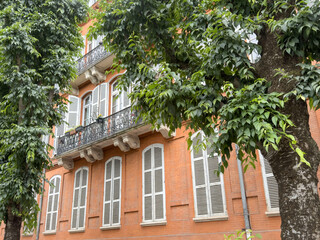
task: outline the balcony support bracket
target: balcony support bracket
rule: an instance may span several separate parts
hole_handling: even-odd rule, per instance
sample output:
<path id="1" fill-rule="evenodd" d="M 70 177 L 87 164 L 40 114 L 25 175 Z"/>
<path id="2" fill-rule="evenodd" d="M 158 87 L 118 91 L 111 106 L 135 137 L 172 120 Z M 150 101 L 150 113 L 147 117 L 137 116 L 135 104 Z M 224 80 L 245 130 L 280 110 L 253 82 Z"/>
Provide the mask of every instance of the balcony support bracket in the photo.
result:
<path id="1" fill-rule="evenodd" d="M 122 137 L 124 143 L 129 145 L 131 149 L 136 149 L 140 147 L 140 141 L 138 136 L 137 135 L 133 135 L 127 134 Z"/>
<path id="2" fill-rule="evenodd" d="M 170 134 L 172 135 L 169 135 L 169 129 L 170 131 L 169 127 L 165 126 L 166 125 L 161 125 L 160 128 L 156 129 L 156 131 L 161 133 L 164 138 L 168 139 L 172 137 L 176 136 L 176 133 L 174 132 Z"/>
<path id="3" fill-rule="evenodd" d="M 93 157 L 88 155 L 87 150 L 83 150 L 81 151 L 80 152 L 80 156 L 81 158 L 85 158 L 87 162 L 92 163 L 96 161 Z"/>
<path id="4" fill-rule="evenodd" d="M 89 70 L 91 71 L 91 75 L 95 77 L 98 81 L 98 82 L 102 82 L 106 79 L 106 75 L 101 72 L 94 66 Z"/>
<path id="5" fill-rule="evenodd" d="M 113 141 L 114 145 L 114 146 L 119 147 L 121 151 L 126 152 L 128 152 L 130 149 L 129 145 L 123 142 L 123 139 L 120 137 L 118 138 Z"/>
<path id="6" fill-rule="evenodd" d="M 104 156 L 102 149 L 98 147 L 91 147 L 87 149 L 87 154 L 96 160 L 102 160 Z"/>
<path id="7" fill-rule="evenodd" d="M 72 158 L 70 157 L 66 157 L 64 158 L 59 158 L 58 160 L 58 164 L 59 166 L 63 166 L 64 168 L 68 170 L 72 170 L 74 167 L 74 163 Z"/>

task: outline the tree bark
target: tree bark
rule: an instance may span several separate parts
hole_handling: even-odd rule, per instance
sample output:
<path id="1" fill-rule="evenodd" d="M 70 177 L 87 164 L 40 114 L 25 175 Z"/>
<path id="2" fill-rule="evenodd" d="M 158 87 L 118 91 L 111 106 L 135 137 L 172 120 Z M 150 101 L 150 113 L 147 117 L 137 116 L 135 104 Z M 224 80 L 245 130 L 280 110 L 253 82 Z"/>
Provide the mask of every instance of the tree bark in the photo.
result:
<path id="1" fill-rule="evenodd" d="M 305 164 L 298 165 L 301 159 L 296 152 L 290 148 L 289 143 L 284 140 L 280 142 L 279 151 L 273 150 L 266 154 L 266 158 L 269 162 L 278 184 L 279 194 L 279 201 L 280 213 L 282 222 L 281 227 L 281 238 L 287 240 L 305 239 L 308 240 L 320 240 L 320 201 L 317 187 L 318 181 L 317 173 L 320 161 L 320 152 L 318 147 L 311 135 L 309 127 L 309 117 L 307 105 L 304 101 L 293 99 L 286 104 L 284 111 L 285 114 L 291 114 L 295 127 L 288 130 L 288 132 L 300 140 L 297 144 L 302 151 L 306 153 L 305 158 L 311 164 L 311 168 Z"/>
<path id="2" fill-rule="evenodd" d="M 22 218 L 12 213 L 12 209 L 13 208 L 9 207 L 7 209 L 7 219 L 6 223 L 5 230 L 4 240 L 20 240 L 20 231 L 22 223 Z"/>
<path id="3" fill-rule="evenodd" d="M 311 164 L 311 168 L 305 164 L 298 165 L 300 162 L 300 158 L 296 152 L 289 146 L 289 142 L 283 138 L 278 145 L 278 151 L 269 148 L 269 153 L 262 149 L 262 153 L 269 162 L 278 184 L 279 194 L 279 205 L 282 224 L 281 225 L 281 238 L 284 240 L 320 240 L 320 204 L 319 195 L 317 187 L 318 182 L 317 173 L 320 161 L 320 153 L 319 148 L 310 133 L 308 107 L 306 101 L 298 100 L 294 95 L 285 105 L 283 109 L 278 109 L 280 112 L 289 116 L 295 126 L 286 131 L 298 140 L 297 145 L 305 154 L 305 158 Z M 282 52 L 277 43 L 276 35 L 266 28 L 262 33 L 259 42 L 262 48 L 261 59 L 255 67 L 258 76 L 267 79 L 271 84 L 269 92 L 276 92 L 287 93 L 293 90 L 296 84 L 292 79 L 284 79 L 280 80 L 276 73 L 279 68 L 283 70 L 291 75 L 296 76 L 300 74 L 301 70 L 297 65 L 302 60 L 296 57 L 292 57 Z"/>

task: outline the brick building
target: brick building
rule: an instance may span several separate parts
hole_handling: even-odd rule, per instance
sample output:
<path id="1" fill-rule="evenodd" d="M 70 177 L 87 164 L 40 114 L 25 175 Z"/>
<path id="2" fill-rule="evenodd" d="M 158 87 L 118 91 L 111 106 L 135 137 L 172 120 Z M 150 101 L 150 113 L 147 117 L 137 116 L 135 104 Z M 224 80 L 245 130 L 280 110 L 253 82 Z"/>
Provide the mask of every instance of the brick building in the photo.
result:
<path id="1" fill-rule="evenodd" d="M 183 129 L 179 129 L 170 137 L 165 126 L 154 131 L 142 122 L 136 122 L 137 113 L 131 111 L 126 92 L 119 92 L 116 86 L 118 77 L 125 72 L 104 75 L 105 71 L 111 67 L 113 55 L 107 52 L 100 43 L 101 37 L 90 42 L 86 37 L 91 21 L 82 26 L 82 33 L 86 47 L 83 51 L 83 57 L 78 60 L 78 78 L 72 84 L 73 92 L 68 97 L 70 101 L 65 119 L 70 124 L 58 126 L 54 129 L 57 138 L 49 141 L 56 148 L 52 155 L 54 167 L 46 172 L 47 179 L 56 187 L 45 182 L 45 194 L 37 199 L 41 209 L 39 224 L 39 235 L 36 231 L 23 234 L 22 239 L 102 239 L 170 239 L 174 240 L 187 239 L 224 239 L 223 236 L 245 228 L 245 222 L 240 184 L 241 170 L 238 166 L 236 152 L 232 153 L 228 168 L 224 174 L 217 177 L 214 172 L 220 160 L 218 156 L 210 158 L 209 151 L 198 151 L 188 150 L 186 140 L 188 133 Z M 260 157 L 255 170 L 250 167 L 244 175 L 244 187 L 251 228 L 256 233 L 260 233 L 264 239 L 280 239 L 280 219 L 279 215 L 277 186 L 269 165 Z M 320 147 L 320 112 L 310 112 L 310 126 L 314 138 Z M 0 238 L 4 237 L 4 225 L 1 225 Z M 96 1 L 92 0 L 89 4 L 95 6 Z M 201 133 L 193 137 L 202 138 Z"/>

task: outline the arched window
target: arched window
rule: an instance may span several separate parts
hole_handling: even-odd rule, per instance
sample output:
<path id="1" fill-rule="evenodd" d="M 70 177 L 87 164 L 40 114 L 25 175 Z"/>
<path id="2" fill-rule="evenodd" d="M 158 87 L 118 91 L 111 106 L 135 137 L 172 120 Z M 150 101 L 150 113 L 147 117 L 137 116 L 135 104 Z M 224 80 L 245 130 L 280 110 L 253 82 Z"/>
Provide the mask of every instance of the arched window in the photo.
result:
<path id="1" fill-rule="evenodd" d="M 74 185 L 73 204 L 72 208 L 72 212 L 71 229 L 84 229 L 85 225 L 86 203 L 87 195 L 88 173 L 88 169 L 87 167 L 83 167 L 79 169 L 78 169 L 75 174 Z"/>
<path id="2" fill-rule="evenodd" d="M 121 157 L 114 157 L 106 162 L 105 166 L 104 193 L 103 220 L 103 226 L 115 226 L 120 225 L 121 208 Z"/>
<path id="3" fill-rule="evenodd" d="M 48 232 L 55 232 L 56 230 L 57 221 L 58 217 L 58 212 L 59 200 L 61 177 L 58 175 L 51 178 L 50 181 L 49 189 L 48 193 L 47 210 L 46 218 L 45 231 Z"/>
<path id="4" fill-rule="evenodd" d="M 215 154 L 216 155 L 211 156 L 212 151 L 209 149 L 204 150 L 199 147 L 201 149 L 195 149 L 192 144 L 191 153 L 192 164 L 193 182 L 194 197 L 195 209 L 195 214 L 196 218 L 208 218 L 221 215 L 226 215 L 226 209 L 224 189 L 223 178 L 222 172 L 218 177 L 215 171 L 218 169 L 218 165 L 221 160 L 219 156 Z M 204 134 L 201 132 L 193 134 L 192 139 L 195 144 L 201 144 L 203 140 Z"/>
<path id="5" fill-rule="evenodd" d="M 92 120 L 91 121 L 92 113 L 92 95 L 90 92 L 83 100 L 83 125 L 86 126 L 90 124 Z"/>
<path id="6" fill-rule="evenodd" d="M 118 83 L 116 80 L 112 85 L 112 114 L 119 111 L 123 110 L 125 108 L 130 106 L 130 101 L 128 97 L 128 93 L 127 91 L 123 91 L 121 92 L 116 88 L 118 84 Z"/>
<path id="7" fill-rule="evenodd" d="M 153 144 L 145 149 L 143 152 L 143 222 L 152 222 L 163 221 L 166 219 L 165 208 L 165 191 L 164 168 L 164 152 L 162 144 Z"/>

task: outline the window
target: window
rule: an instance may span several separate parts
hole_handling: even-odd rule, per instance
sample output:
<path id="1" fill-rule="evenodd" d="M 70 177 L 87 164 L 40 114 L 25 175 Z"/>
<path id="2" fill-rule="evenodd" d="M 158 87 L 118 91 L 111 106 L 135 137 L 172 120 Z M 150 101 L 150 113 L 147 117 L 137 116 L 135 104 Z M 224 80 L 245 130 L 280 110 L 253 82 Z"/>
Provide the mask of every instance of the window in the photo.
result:
<path id="1" fill-rule="evenodd" d="M 88 5 L 91 6 L 98 1 L 96 0 L 89 0 L 89 1 Z"/>
<path id="2" fill-rule="evenodd" d="M 164 153 L 162 144 L 154 144 L 146 148 L 143 152 L 143 222 L 155 222 L 164 221 L 166 217 L 165 212 L 165 192 L 164 169 Z"/>
<path id="3" fill-rule="evenodd" d="M 278 185 L 272 171 L 271 167 L 266 159 L 262 156 L 261 152 L 259 152 L 259 155 L 261 166 L 263 178 L 265 193 L 267 205 L 267 211 L 270 212 L 279 212 L 279 202 Z"/>
<path id="4" fill-rule="evenodd" d="M 67 126 L 67 130 L 71 129 L 78 125 L 79 125 L 80 119 L 79 120 L 79 115 L 80 109 L 79 111 L 80 104 L 80 100 L 78 97 L 70 95 L 69 97 L 68 110 L 67 120 L 68 124 Z"/>
<path id="5" fill-rule="evenodd" d="M 85 126 L 90 124 L 91 122 L 92 100 L 92 95 L 90 94 L 84 98 L 83 103 L 83 125 Z"/>
<path id="6" fill-rule="evenodd" d="M 121 157 L 114 157 L 106 162 L 105 167 L 105 184 L 104 196 L 103 219 L 103 226 L 109 226 L 120 225 L 121 193 Z"/>
<path id="7" fill-rule="evenodd" d="M 220 157 L 218 155 L 210 156 L 210 149 L 202 150 L 204 149 L 195 150 L 192 145 L 191 157 L 192 161 L 193 183 L 194 196 L 195 210 L 195 218 L 208 218 L 218 216 L 226 216 L 226 209 L 224 189 L 223 180 L 223 174 L 221 173 L 218 177 L 215 171 L 218 169 L 218 165 L 220 161 Z M 192 139 L 195 143 L 200 144 L 203 140 L 204 134 L 200 132 L 193 135 Z"/>
<path id="8" fill-rule="evenodd" d="M 94 121 L 98 116 L 105 117 L 107 113 L 107 83 L 103 83 L 94 88 L 91 94 L 87 95 L 83 99 L 83 124 L 84 126 L 88 125 Z"/>
<path id="9" fill-rule="evenodd" d="M 88 169 L 87 167 L 83 167 L 78 170 L 77 170 L 75 174 L 74 187 L 73 203 L 72 210 L 72 214 L 71 229 L 84 229 L 85 225 L 86 203 L 87 193 L 88 173 Z"/>
<path id="10" fill-rule="evenodd" d="M 118 92 L 120 91 L 116 88 L 118 84 L 117 80 L 116 82 L 113 83 L 112 88 L 112 113 L 118 112 L 119 111 L 125 108 L 130 106 L 130 102 L 128 96 L 128 92 L 126 91 Z"/>
<path id="11" fill-rule="evenodd" d="M 55 176 L 51 178 L 50 182 L 48 195 L 47 210 L 46 220 L 45 231 L 47 232 L 51 232 L 51 231 L 55 232 L 56 230 L 57 221 L 58 211 L 59 200 L 60 186 L 61 179 L 60 176 Z"/>

